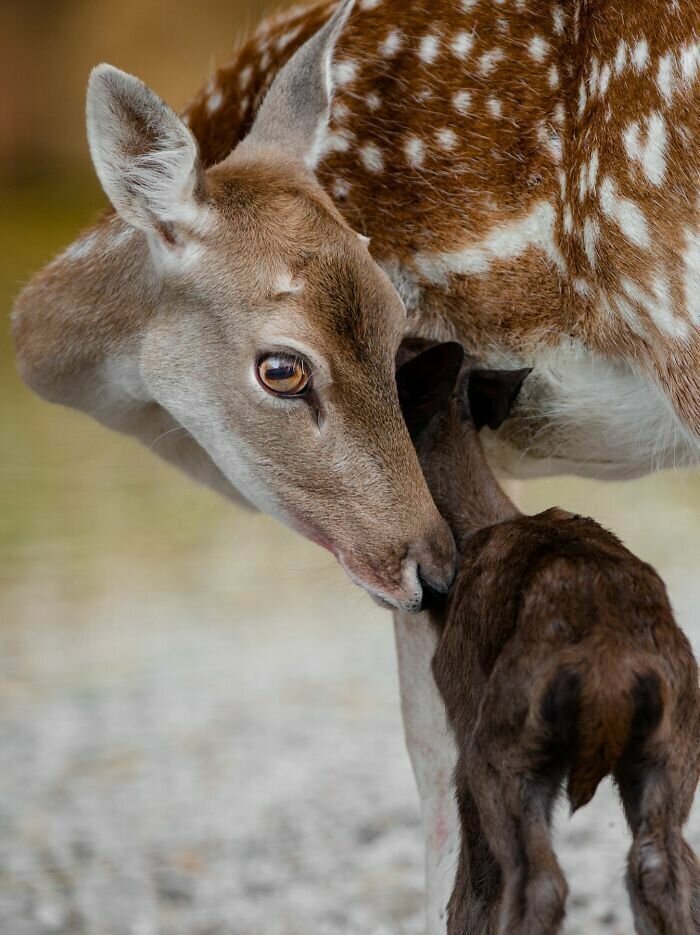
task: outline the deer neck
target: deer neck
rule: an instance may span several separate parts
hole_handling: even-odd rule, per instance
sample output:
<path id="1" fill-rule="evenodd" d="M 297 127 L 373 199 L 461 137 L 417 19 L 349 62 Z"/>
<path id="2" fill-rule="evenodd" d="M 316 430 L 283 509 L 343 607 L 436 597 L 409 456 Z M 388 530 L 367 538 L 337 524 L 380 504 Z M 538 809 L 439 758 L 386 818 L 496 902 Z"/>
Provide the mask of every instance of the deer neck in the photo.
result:
<path id="1" fill-rule="evenodd" d="M 514 518 L 521 514 L 499 485 L 487 461 L 477 432 L 470 423 L 460 423 L 457 416 L 451 415 L 449 427 L 434 448 L 430 464 L 426 465 L 426 474 L 431 492 L 438 508 L 451 527 L 459 551 L 462 552 L 469 539 L 480 530 L 506 520 Z"/>

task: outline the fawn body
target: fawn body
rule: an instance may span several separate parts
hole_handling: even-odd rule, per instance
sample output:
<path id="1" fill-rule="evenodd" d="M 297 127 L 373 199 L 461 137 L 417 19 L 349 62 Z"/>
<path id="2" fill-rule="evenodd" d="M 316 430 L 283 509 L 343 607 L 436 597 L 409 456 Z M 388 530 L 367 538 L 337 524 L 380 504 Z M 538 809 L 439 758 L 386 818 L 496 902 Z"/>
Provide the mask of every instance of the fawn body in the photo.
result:
<path id="1" fill-rule="evenodd" d="M 697 668 L 689 643 L 675 622 L 662 579 L 596 522 L 555 508 L 535 516 L 523 516 L 503 493 L 486 462 L 469 409 L 482 421 L 502 421 L 521 373 L 505 386 L 487 372 L 487 396 L 483 396 L 483 371 L 469 372 L 458 397 L 430 418 L 431 392 L 448 378 L 449 364 L 439 346 L 414 359 L 398 373 L 404 404 L 431 492 L 454 532 L 460 556 L 459 571 L 447 605 L 429 611 L 438 639 L 432 667 L 456 741 L 459 757 L 454 780 L 463 834 L 457 879 L 450 907 L 448 931 L 453 935 L 468 933 L 555 933 L 563 920 L 566 884 L 550 844 L 552 806 L 565 779 L 572 810 L 587 804 L 604 775 L 615 777 L 633 837 L 628 864 L 628 887 L 639 934 L 689 935 L 700 930 L 700 877 L 695 857 L 681 835 L 695 792 L 700 764 L 700 697 Z"/>

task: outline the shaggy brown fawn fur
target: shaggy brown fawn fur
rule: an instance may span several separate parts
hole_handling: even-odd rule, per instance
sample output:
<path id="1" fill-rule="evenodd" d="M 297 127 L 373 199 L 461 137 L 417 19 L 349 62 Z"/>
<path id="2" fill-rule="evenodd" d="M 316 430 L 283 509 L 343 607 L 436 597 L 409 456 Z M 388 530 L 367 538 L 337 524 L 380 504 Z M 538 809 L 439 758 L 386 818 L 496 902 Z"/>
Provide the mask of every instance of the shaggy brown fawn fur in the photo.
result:
<path id="1" fill-rule="evenodd" d="M 398 370 L 399 395 L 433 497 L 454 532 L 462 562 L 450 599 L 428 612 L 439 638 L 432 669 L 447 710 L 459 752 L 455 781 L 462 831 L 460 862 L 449 912 L 448 932 L 544 935 L 560 931 L 568 888 L 550 843 L 552 809 L 563 781 L 573 811 L 587 803 L 606 774 L 615 778 L 633 837 L 626 878 L 639 935 L 686 935 L 700 931 L 700 876 L 695 856 L 682 835 L 698 779 L 700 708 L 697 668 L 690 644 L 675 622 L 662 580 L 595 521 L 554 508 L 535 516 L 522 515 L 500 489 L 484 457 L 477 430 L 485 423 L 495 428 L 506 416 L 528 371 L 486 371 L 466 365 L 455 396 L 441 406 L 462 364 L 462 348 L 452 343 L 428 348 Z"/>

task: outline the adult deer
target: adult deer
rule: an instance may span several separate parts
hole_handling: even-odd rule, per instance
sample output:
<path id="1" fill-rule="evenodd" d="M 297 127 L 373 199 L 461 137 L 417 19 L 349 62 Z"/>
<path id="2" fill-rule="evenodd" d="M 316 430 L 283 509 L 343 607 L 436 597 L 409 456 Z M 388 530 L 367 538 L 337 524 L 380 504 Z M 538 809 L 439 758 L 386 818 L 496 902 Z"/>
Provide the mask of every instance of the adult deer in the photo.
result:
<path id="1" fill-rule="evenodd" d="M 431 502 L 400 415 L 391 368 L 403 332 L 459 338 L 483 359 L 530 365 L 535 371 L 511 420 L 488 442 L 496 464 L 520 474 L 560 471 L 627 476 L 670 464 L 697 463 L 700 450 L 698 339 L 700 267 L 696 146 L 699 8 L 653 0 L 570 3 L 344 0 L 318 3 L 270 21 L 215 75 L 181 120 L 140 82 L 104 66 L 93 73 L 88 98 L 88 129 L 95 167 L 115 209 L 35 278 L 18 299 L 13 326 L 22 375 L 45 398 L 83 409 L 112 427 L 136 436 L 199 479 L 234 498 L 236 491 L 333 550 L 351 575 L 381 601 L 402 609 L 419 609 L 424 578 L 440 589 L 452 579 L 453 545 Z M 399 629 L 404 709 L 428 833 L 431 932 L 438 932 L 451 884 L 455 821 L 449 782 L 454 755 L 429 670 L 430 634 Z M 371 255 L 354 231 L 372 237 Z"/>

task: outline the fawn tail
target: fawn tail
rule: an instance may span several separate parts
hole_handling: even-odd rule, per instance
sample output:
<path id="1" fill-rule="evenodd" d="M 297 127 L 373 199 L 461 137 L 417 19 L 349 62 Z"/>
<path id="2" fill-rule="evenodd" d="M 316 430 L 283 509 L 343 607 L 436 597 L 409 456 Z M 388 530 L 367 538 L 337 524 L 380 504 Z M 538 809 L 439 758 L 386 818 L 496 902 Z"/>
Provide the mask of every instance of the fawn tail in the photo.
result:
<path id="1" fill-rule="evenodd" d="M 549 757 L 557 757 L 568 770 L 567 793 L 573 813 L 591 800 L 601 780 L 612 771 L 626 750 L 640 749 L 660 724 L 666 707 L 667 695 L 664 681 L 652 662 L 632 665 L 622 652 L 619 656 L 613 652 L 584 668 L 579 665 L 562 666 L 549 681 L 540 705 L 540 722 L 545 731 L 543 747 Z"/>

